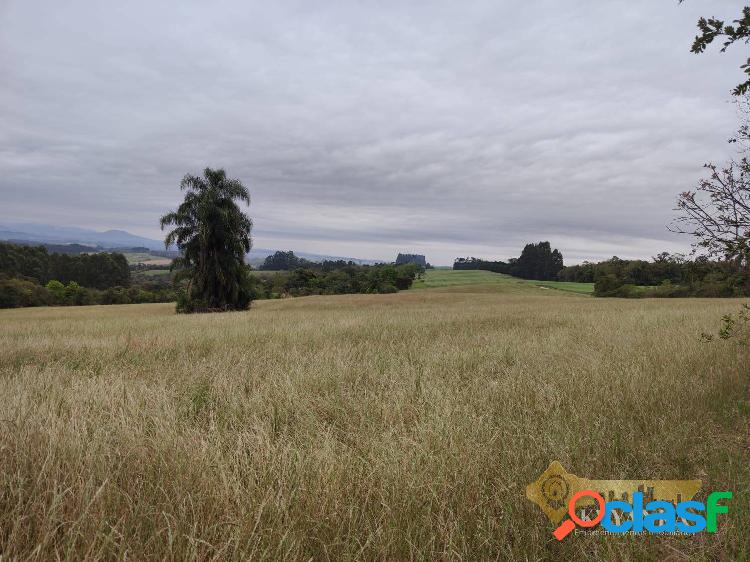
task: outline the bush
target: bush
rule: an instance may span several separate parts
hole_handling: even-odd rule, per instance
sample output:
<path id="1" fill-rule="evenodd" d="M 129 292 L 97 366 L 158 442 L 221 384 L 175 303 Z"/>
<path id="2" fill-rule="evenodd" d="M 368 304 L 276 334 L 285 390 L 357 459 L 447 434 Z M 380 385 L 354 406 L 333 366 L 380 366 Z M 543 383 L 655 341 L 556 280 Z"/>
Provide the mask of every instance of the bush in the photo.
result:
<path id="1" fill-rule="evenodd" d="M 130 298 L 125 288 L 119 286 L 117 287 L 112 287 L 107 289 L 102 293 L 100 302 L 105 305 L 122 304 L 131 304 Z"/>
<path id="2" fill-rule="evenodd" d="M 622 281 L 612 274 L 601 275 L 596 281 L 594 291 L 595 296 L 615 296 L 618 291 L 623 284 Z"/>
<path id="3" fill-rule="evenodd" d="M 195 297 L 191 298 L 186 291 L 182 290 L 177 295 L 176 311 L 179 313 L 190 314 L 188 313 L 210 312 L 212 311 L 206 301 Z"/>
<path id="4" fill-rule="evenodd" d="M 75 305 L 91 304 L 92 302 L 86 290 L 73 280 L 65 286 L 64 292 L 66 304 Z"/>
<path id="5" fill-rule="evenodd" d="M 15 279 L 8 279 L 4 280 L 0 280 L 0 308 L 16 308 L 23 307 L 44 306 L 52 304 L 53 299 L 49 291 L 44 287 L 30 281 Z"/>
<path id="6" fill-rule="evenodd" d="M 49 291 L 53 300 L 54 304 L 65 304 L 65 286 L 60 281 L 56 280 L 50 280 L 46 285 L 47 290 Z"/>

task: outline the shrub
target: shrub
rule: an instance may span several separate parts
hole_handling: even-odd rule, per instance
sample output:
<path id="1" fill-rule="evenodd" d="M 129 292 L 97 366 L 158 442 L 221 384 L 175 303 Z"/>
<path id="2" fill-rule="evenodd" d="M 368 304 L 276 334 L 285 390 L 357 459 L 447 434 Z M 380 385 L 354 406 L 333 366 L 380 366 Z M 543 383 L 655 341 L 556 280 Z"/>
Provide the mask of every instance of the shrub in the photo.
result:
<path id="1" fill-rule="evenodd" d="M 623 285 L 622 281 L 612 274 L 600 275 L 595 283 L 594 292 L 595 296 L 615 296 L 619 288 Z"/>
<path id="2" fill-rule="evenodd" d="M 0 308 L 11 308 L 41 306 L 52 304 L 52 298 L 49 291 L 44 287 L 30 281 L 15 279 L 7 279 L 5 280 L 0 280 Z"/>
<path id="3" fill-rule="evenodd" d="M 49 291 L 52 298 L 55 304 L 65 304 L 65 286 L 60 281 L 56 280 L 50 280 L 46 285 L 47 290 Z"/>
<path id="4" fill-rule="evenodd" d="M 86 289 L 82 287 L 74 281 L 70 281 L 65 287 L 64 292 L 65 304 L 78 305 L 90 304 L 90 300 L 87 293 Z"/>
<path id="5" fill-rule="evenodd" d="M 202 299 L 194 297 L 191 298 L 186 291 L 182 290 L 178 292 L 177 297 L 176 309 L 177 313 L 183 313 L 185 314 L 203 312 L 211 312 L 208 302 Z"/>

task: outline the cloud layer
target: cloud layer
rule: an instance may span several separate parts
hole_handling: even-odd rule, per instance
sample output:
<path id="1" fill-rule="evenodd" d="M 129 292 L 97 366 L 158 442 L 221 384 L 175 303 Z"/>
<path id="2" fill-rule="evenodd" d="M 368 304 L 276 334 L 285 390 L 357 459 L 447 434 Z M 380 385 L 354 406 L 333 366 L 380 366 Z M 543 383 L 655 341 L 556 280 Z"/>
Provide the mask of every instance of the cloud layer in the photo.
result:
<path id="1" fill-rule="evenodd" d="M 666 232 L 676 193 L 694 185 L 706 160 L 725 160 L 732 152 L 726 141 L 737 119 L 728 92 L 738 79 L 741 53 L 690 55 L 689 48 L 698 15 L 733 16 L 737 3 L 694 0 L 679 7 L 676 2 L 647 0 L 495 2 L 173 2 L 29 2 L 0 0 L 0 220 L 18 219 L 97 228 L 120 228 L 155 238 L 159 215 L 179 203 L 179 178 L 207 166 L 222 167 L 251 187 L 256 245 L 385 259 L 400 251 L 424 252 L 433 263 L 449 263 L 459 254 L 504 258 L 517 255 L 524 242 L 548 239 L 571 261 L 611 256 L 646 257 L 664 249 L 684 249 L 689 241 Z"/>

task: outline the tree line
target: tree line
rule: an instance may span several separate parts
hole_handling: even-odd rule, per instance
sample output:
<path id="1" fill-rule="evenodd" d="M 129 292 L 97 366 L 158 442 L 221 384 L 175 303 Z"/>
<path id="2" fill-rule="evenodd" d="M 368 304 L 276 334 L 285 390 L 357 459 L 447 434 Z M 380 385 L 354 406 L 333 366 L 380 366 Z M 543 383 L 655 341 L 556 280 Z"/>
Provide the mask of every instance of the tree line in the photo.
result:
<path id="1" fill-rule="evenodd" d="M 534 244 L 530 243 L 525 245 L 519 258 L 511 259 L 507 262 L 482 260 L 474 257 L 458 258 L 454 261 L 453 270 L 483 270 L 506 274 L 525 279 L 540 280 L 545 281 L 556 280 L 559 273 L 564 266 L 562 253 L 556 249 L 552 249 L 548 240 Z"/>
<path id="2" fill-rule="evenodd" d="M 0 278 L 0 308 L 13 308 L 43 306 L 69 306 L 92 305 L 133 304 L 164 302 L 173 302 L 176 297 L 175 291 L 167 285 L 155 282 L 128 286 L 117 286 L 104 289 L 95 289 L 84 287 L 73 281 L 64 284 L 54 279 L 43 285 L 26 279 L 10 278 Z"/>
<path id="3" fill-rule="evenodd" d="M 649 297 L 730 297 L 750 295 L 750 272 L 744 258 L 737 259 L 738 253 L 727 259 L 713 259 L 706 255 L 688 259 L 681 255 L 664 252 L 649 260 L 624 260 L 615 256 L 608 260 L 595 263 L 591 262 L 562 267 L 562 255 L 556 250 L 551 250 L 549 243 L 543 242 L 538 244 L 527 244 L 520 258 L 506 262 L 484 260 L 472 257 L 455 259 L 453 269 L 458 270 L 482 270 L 511 275 L 521 278 L 547 281 L 553 280 L 582 283 L 595 283 L 595 296 L 626 297 L 630 298 Z"/>
<path id="4" fill-rule="evenodd" d="M 403 265 L 407 264 L 412 263 L 424 268 L 431 268 L 430 264 L 428 264 L 424 255 L 416 254 L 410 254 L 398 253 L 395 263 L 397 265 Z"/>
<path id="5" fill-rule="evenodd" d="M 87 287 L 101 289 L 119 285 L 126 286 L 130 281 L 130 269 L 124 254 L 106 252 L 76 255 L 57 253 L 49 253 L 44 246 L 31 247 L 0 242 L 0 273 L 8 278 L 27 278 L 42 284 L 52 280 L 57 280 L 63 283 L 74 282 Z"/>
<path id="6" fill-rule="evenodd" d="M 670 254 L 665 252 L 655 257 L 650 261 L 642 260 L 624 260 L 616 257 L 597 263 L 584 262 L 583 264 L 567 267 L 560 272 L 559 279 L 565 281 L 595 283 L 595 295 L 636 298 L 641 297 L 731 297 L 750 295 L 750 271 L 733 260 L 712 260 L 707 255 L 690 260 L 679 254 Z"/>
<path id="7" fill-rule="evenodd" d="M 79 255 L 52 253 L 42 246 L 27 246 L 0 242 L 0 308 L 13 308 L 31 306 L 103 304 L 122 304 L 171 301 L 175 299 L 175 291 L 163 283 L 148 281 L 133 284 L 129 266 L 124 255 L 116 252 L 105 252 Z"/>
<path id="8" fill-rule="evenodd" d="M 277 251 L 273 254 L 266 257 L 264 261 L 260 266 L 259 269 L 263 271 L 287 271 L 299 268 L 310 267 L 312 262 L 301 257 L 295 255 L 293 251 L 289 250 L 290 251 Z"/>
<path id="9" fill-rule="evenodd" d="M 327 295 L 342 294 L 377 294 L 392 293 L 410 288 L 416 278 L 424 272 L 424 268 L 414 264 L 396 265 L 392 264 L 362 265 L 340 260 L 317 263 L 310 262 L 307 267 L 296 268 L 288 272 L 265 275 L 256 275 L 255 280 L 255 298 L 277 298 L 287 296 Z"/>

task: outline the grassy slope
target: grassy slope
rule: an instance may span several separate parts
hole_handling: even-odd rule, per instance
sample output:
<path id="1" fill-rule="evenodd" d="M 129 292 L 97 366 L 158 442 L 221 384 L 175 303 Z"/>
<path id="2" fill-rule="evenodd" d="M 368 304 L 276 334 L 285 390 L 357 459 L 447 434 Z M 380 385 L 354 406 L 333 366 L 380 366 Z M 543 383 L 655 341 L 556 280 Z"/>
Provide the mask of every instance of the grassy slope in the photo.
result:
<path id="1" fill-rule="evenodd" d="M 166 278 L 170 277 L 171 273 L 169 270 L 159 269 L 152 270 L 148 270 L 142 271 L 140 273 L 146 276 L 151 277 L 161 277 Z"/>
<path id="2" fill-rule="evenodd" d="M 426 271 L 424 279 L 416 281 L 413 288 L 417 289 L 424 288 L 466 287 L 481 287 L 484 291 L 489 287 L 507 291 L 511 289 L 510 285 L 517 291 L 530 287 L 537 289 L 542 288 L 553 289 L 584 294 L 592 294 L 594 289 L 593 283 L 580 283 L 549 281 L 535 281 L 525 280 L 501 274 L 484 271 L 467 271 L 439 270 L 435 269 Z"/>
<path id="3" fill-rule="evenodd" d="M 122 252 L 129 264 L 144 264 L 167 265 L 171 263 L 172 259 L 157 256 L 153 256 L 147 253 L 127 252 Z"/>
<path id="4" fill-rule="evenodd" d="M 170 304 L 0 310 L 0 550 L 5 557 L 171 559 L 501 559 L 552 560 L 737 559 L 750 548 L 750 392 L 747 375 L 748 353 L 726 342 L 700 343 L 699 333 L 715 328 L 721 314 L 735 310 L 736 301 L 690 299 L 634 301 L 589 298 L 495 279 L 491 284 L 409 291 L 391 295 L 355 295 L 263 301 L 244 313 L 176 316 Z M 573 473 L 594 478 L 703 478 L 705 490 L 733 490 L 735 498 L 716 535 L 624 538 L 576 536 L 558 545 L 539 509 L 524 498 L 524 487 L 557 458 Z"/>

